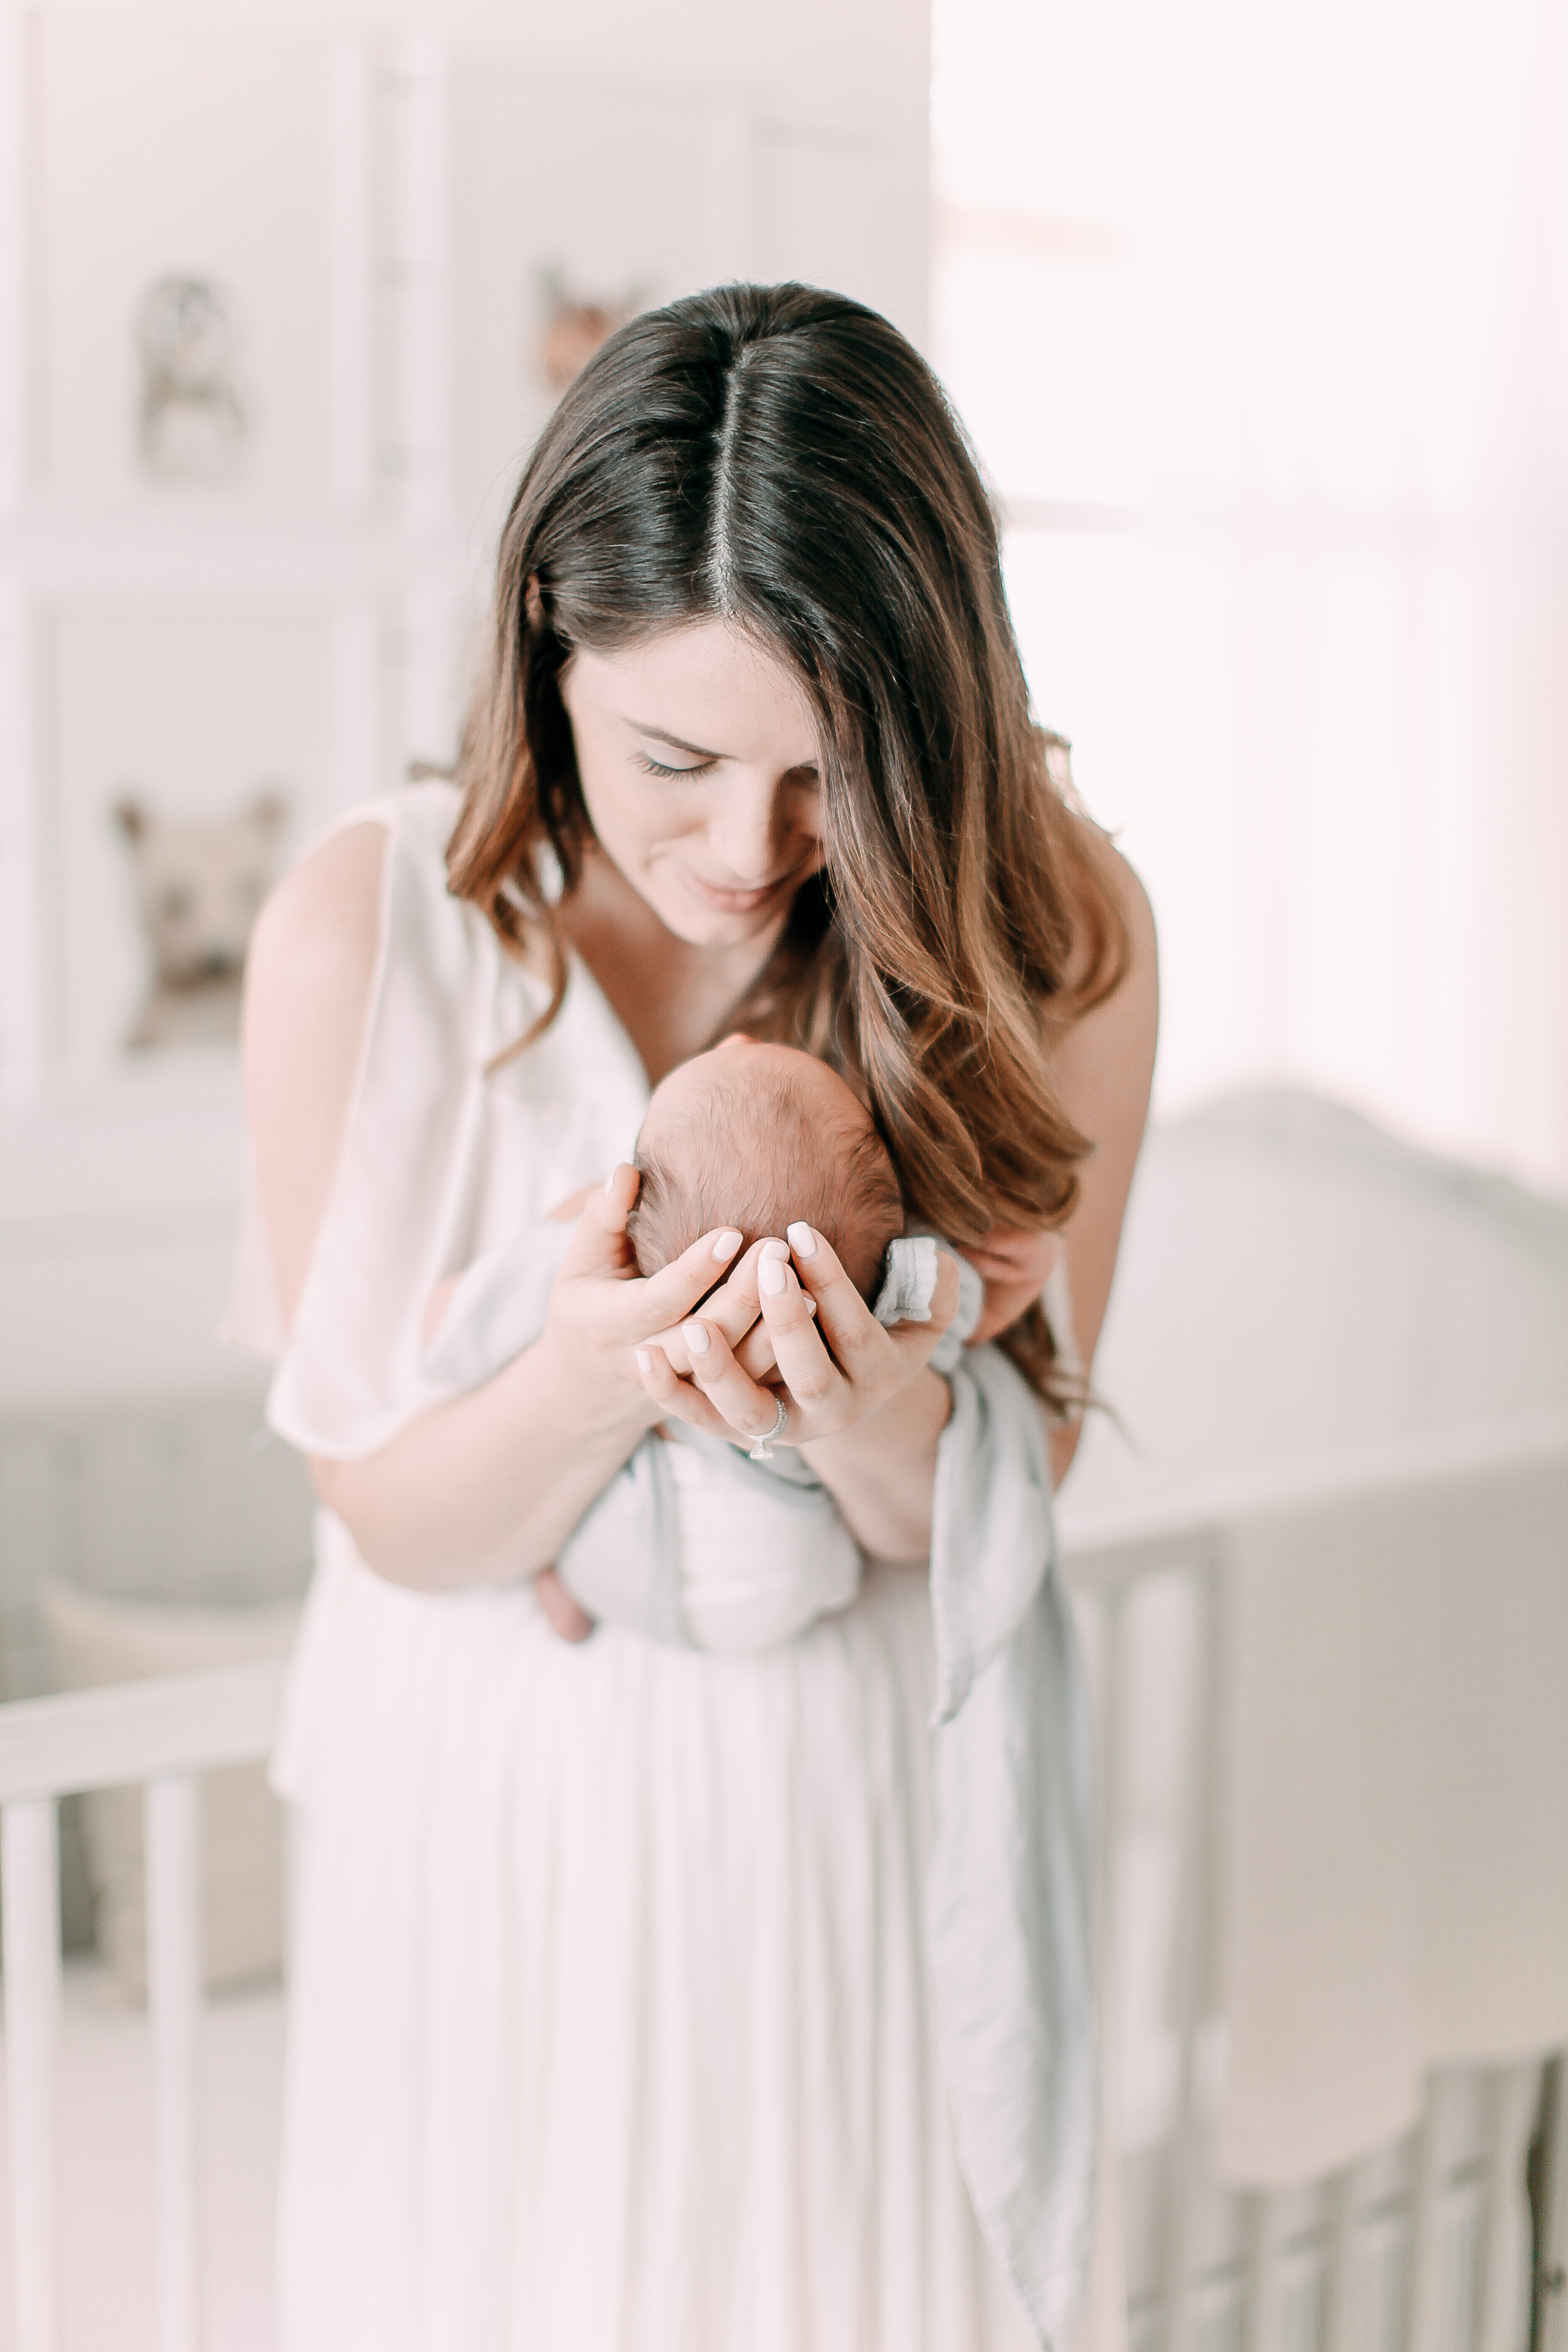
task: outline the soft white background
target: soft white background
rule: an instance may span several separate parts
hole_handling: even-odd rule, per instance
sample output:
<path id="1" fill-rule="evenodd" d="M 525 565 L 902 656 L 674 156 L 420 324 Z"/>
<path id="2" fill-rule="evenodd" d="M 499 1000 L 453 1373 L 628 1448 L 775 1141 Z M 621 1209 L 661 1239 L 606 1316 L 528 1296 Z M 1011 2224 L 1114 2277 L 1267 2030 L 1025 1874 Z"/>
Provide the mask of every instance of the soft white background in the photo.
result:
<path id="1" fill-rule="evenodd" d="M 1157 1099 L 1171 1109 L 1238 1080 L 1286 1076 L 1348 1099 L 1418 1139 L 1568 1192 L 1568 12 L 1560 0 L 1330 0 L 1307 11 L 1195 0 L 1175 12 L 1139 0 L 936 0 L 932 348 L 1012 516 L 1008 582 L 1040 715 L 1074 738 L 1080 785 L 1149 881 L 1161 922 L 1167 1000 Z"/>

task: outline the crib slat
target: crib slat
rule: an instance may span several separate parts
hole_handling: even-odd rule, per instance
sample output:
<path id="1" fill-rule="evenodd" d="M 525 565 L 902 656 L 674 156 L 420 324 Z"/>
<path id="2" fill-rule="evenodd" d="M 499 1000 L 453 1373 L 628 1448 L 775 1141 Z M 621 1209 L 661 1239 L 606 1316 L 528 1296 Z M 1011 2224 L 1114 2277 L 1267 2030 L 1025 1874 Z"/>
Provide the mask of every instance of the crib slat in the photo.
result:
<path id="1" fill-rule="evenodd" d="M 1329 2221 L 1323 2263 L 1326 2314 L 1322 2336 L 1325 2352 L 1353 2352 L 1363 2337 L 1363 2329 L 1355 2325 L 1360 2316 L 1353 2291 L 1357 2266 L 1359 2220 L 1359 2168 L 1352 2164 L 1332 2179 L 1328 2190 Z"/>
<path id="2" fill-rule="evenodd" d="M 200 2294 L 197 2132 L 197 2051 L 200 1998 L 198 1889 L 199 1788 L 195 1779 L 182 1774 L 151 1780 L 145 1791 L 148 1990 L 152 2028 L 157 2159 L 157 2255 L 160 2352 L 200 2352 Z"/>
<path id="3" fill-rule="evenodd" d="M 1274 2352 L 1278 2331 L 1277 2322 L 1278 2304 L 1277 2282 L 1279 2193 L 1271 2189 L 1253 2192 L 1247 2217 L 1243 2286 L 1242 2352 Z"/>
<path id="4" fill-rule="evenodd" d="M 1441 2277 L 1443 2186 L 1441 2173 L 1441 2084 L 1434 2078 L 1428 2084 L 1423 2116 L 1416 2138 L 1415 2178 L 1407 2234 L 1407 2265 L 1404 2341 L 1405 2352 L 1432 2352 L 1436 2341 Z"/>
<path id="5" fill-rule="evenodd" d="M 15 1801 L 0 1808 L 0 1883 L 3 1886 L 6 2083 L 12 2179 L 14 2282 L 16 2352 L 57 2352 L 59 2341 L 55 2126 L 60 1978 L 58 1817 L 51 1797 Z"/>
<path id="6" fill-rule="evenodd" d="M 1539 2101 L 1542 2069 L 1538 2063 L 1525 2063 L 1495 2072 L 1486 2087 L 1486 2162 L 1478 2245 L 1477 2317 L 1477 2352 L 1513 2352 L 1519 2320 L 1515 2231 L 1518 2215 L 1514 2168 L 1528 2133 L 1527 2115 Z"/>
<path id="7" fill-rule="evenodd" d="M 1532 2295 L 1538 2332 L 1532 2336 L 1531 2352 L 1568 2352 L 1568 2061 L 1559 2054 L 1547 2063 L 1542 2091 L 1544 2179 L 1542 2184 L 1541 2210 L 1542 2238 L 1537 2252 L 1538 2269 Z"/>
<path id="8" fill-rule="evenodd" d="M 1165 2308 L 1163 2352 L 1187 2352 L 1195 2334 L 1199 2225 L 1208 2179 L 1202 2160 L 1198 2045 L 1209 1972 L 1214 1816 L 1217 1777 L 1214 1716 L 1218 1680 L 1220 1569 L 1214 1552 L 1195 1573 L 1202 1627 L 1191 1699 L 1192 1728 L 1182 1793 L 1178 1843 L 1181 1896 L 1175 1974 L 1175 2020 L 1179 2035 L 1177 2104 L 1170 2144 L 1170 2167 L 1163 2254 Z"/>

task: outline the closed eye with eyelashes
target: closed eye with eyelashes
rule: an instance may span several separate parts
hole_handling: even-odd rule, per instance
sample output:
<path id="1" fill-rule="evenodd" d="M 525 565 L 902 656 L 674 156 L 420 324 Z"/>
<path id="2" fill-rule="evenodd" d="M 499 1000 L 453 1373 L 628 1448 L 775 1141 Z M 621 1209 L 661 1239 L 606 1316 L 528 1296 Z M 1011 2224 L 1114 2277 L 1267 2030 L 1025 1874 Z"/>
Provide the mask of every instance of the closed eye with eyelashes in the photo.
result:
<path id="1" fill-rule="evenodd" d="M 637 765 L 648 774 L 663 779 L 694 778 L 708 775 L 719 762 L 715 760 L 700 761 L 686 766 L 672 766 L 659 762 L 645 752 L 639 751 L 634 755 Z"/>

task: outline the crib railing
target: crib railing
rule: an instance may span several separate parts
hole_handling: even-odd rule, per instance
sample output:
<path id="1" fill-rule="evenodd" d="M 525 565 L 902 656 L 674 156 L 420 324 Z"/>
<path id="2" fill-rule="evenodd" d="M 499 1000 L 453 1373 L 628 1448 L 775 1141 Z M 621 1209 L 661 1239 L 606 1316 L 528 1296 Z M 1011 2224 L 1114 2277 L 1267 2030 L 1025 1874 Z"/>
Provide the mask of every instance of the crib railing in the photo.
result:
<path id="1" fill-rule="evenodd" d="M 1063 1540 L 1096 1691 L 1100 1767 L 1100 1853 L 1107 1935 L 1113 1956 L 1119 1933 L 1111 1859 L 1127 1810 L 1121 1775 L 1126 1612 L 1147 1579 L 1180 1575 L 1191 1591 L 1196 1631 L 1176 1821 L 1179 1895 L 1174 1967 L 1176 2075 L 1156 2255 L 1132 2286 L 1128 2322 L 1134 2352 L 1517 2352 L 1502 2336 L 1513 2303 L 1504 2254 L 1520 2101 L 1533 2104 L 1529 2176 L 1533 2247 L 1529 2352 L 1568 2352 L 1568 2069 L 1561 2056 L 1481 2083 L 1482 2127 L 1457 2159 L 1446 2154 L 1437 2090 L 1413 2144 L 1302 2189 L 1234 2196 L 1216 2189 L 1206 2169 L 1204 2072 L 1217 1780 L 1214 1738 L 1223 1529 L 1236 1510 L 1261 1491 L 1252 1481 L 1218 1490 L 1185 1510 L 1063 1517 Z M 16 2352 L 60 2352 L 55 2128 L 61 1976 L 58 1884 L 58 1801 L 66 1794 L 118 1784 L 145 1785 L 149 2000 L 156 2109 L 158 2338 L 162 2352 L 200 2352 L 197 2072 L 200 2001 L 197 1832 L 200 1774 L 266 1755 L 276 1729 L 284 1668 L 273 1662 L 0 1706 L 0 1891 L 3 1895 L 6 2083 L 14 2206 Z M 1365 1486 L 1368 1465 L 1341 1463 L 1290 1473 L 1289 1493 L 1321 1496 L 1340 1482 Z M 1532 1455 L 1560 1431 L 1477 1438 L 1469 1452 Z M 1382 1461 L 1388 1480 L 1425 1475 L 1433 1449 L 1416 1444 Z M 1278 1473 L 1263 1489 L 1272 1503 L 1289 1498 Z"/>
<path id="2" fill-rule="evenodd" d="M 144 1784 L 148 2001 L 153 2039 L 160 2352 L 200 2352 L 197 2080 L 200 1983 L 197 1845 L 199 1775 L 216 1767 L 265 1757 L 275 1735 L 284 1665 L 269 1662 L 20 1703 L 0 1708 L 0 1895 L 3 1899 L 6 2084 L 12 2184 L 16 2352 L 59 2352 L 56 2126 L 61 1971 L 58 1902 L 58 1798 L 82 1790 Z"/>
<path id="3" fill-rule="evenodd" d="M 1126 1822 L 1127 1617 L 1152 1579 L 1181 1578 L 1190 1610 L 1181 1763 L 1173 1806 L 1178 1897 L 1170 1980 L 1176 2059 L 1173 2106 L 1161 2171 L 1156 2259 L 1128 2280 L 1130 2352 L 1568 2352 L 1568 2065 L 1562 2053 L 1510 2068 L 1458 2071 L 1431 2083 L 1413 2140 L 1300 2189 L 1228 2192 L 1210 2174 L 1204 2062 L 1216 2021 L 1204 2013 L 1212 1989 L 1221 1763 L 1217 1752 L 1222 1573 L 1227 1529 L 1250 1512 L 1316 1504 L 1350 1493 L 1390 1498 L 1442 1473 L 1530 1465 L 1568 1454 L 1568 1416 L 1555 1411 L 1502 1425 L 1391 1442 L 1217 1479 L 1189 1503 L 1059 1514 L 1058 1528 L 1095 1698 L 1101 1925 L 1113 1968 L 1121 1939 L 1113 1861 Z M 1521 2299 L 1508 2251 L 1521 2187 L 1509 2171 L 1524 2137 L 1529 2145 L 1528 2339 L 1510 2342 L 1510 2319 Z M 1467 2092 L 1479 2104 L 1479 2122 L 1456 2146 L 1452 2110 Z"/>

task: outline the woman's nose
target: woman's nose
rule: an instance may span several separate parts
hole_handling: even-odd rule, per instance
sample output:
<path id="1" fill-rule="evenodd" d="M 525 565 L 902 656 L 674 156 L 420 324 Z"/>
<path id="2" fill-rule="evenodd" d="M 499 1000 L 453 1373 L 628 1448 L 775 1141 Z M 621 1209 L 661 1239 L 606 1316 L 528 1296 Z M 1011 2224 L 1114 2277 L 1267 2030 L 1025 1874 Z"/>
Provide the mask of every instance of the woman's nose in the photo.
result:
<path id="1" fill-rule="evenodd" d="M 773 879 L 787 860 L 783 853 L 791 824 L 784 785 L 779 781 L 752 782 L 736 779 L 723 792 L 710 827 L 710 838 L 729 874 L 740 887 L 755 887 Z"/>

